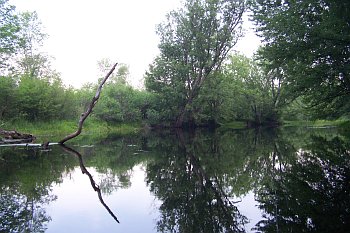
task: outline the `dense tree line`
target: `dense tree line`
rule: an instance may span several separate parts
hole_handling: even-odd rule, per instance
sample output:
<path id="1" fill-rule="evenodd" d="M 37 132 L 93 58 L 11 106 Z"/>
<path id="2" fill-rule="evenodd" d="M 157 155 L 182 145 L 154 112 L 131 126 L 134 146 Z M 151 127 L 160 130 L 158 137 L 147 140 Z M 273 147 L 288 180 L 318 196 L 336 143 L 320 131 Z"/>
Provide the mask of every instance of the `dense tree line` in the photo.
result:
<path id="1" fill-rule="evenodd" d="M 186 126 L 215 125 L 235 121 L 243 121 L 251 125 L 276 124 L 282 120 L 288 120 L 318 118 L 336 118 L 348 115 L 349 111 L 349 15 L 349 3 L 329 0 L 287 1 L 268 0 L 270 1 L 186 0 L 181 9 L 170 12 L 164 21 L 158 25 L 159 45 L 160 54 L 155 58 L 145 75 L 145 90 L 136 90 L 128 84 L 129 67 L 125 64 L 119 65 L 118 70 L 105 85 L 102 96 L 93 114 L 95 118 L 112 123 L 125 122 L 142 122 L 154 125 L 172 126 L 181 127 Z M 46 36 L 36 13 L 32 12 L 19 13 L 5 0 L 0 0 L 0 88 L 0 120 L 24 119 L 45 121 L 49 120 L 76 119 L 85 108 L 94 94 L 97 84 L 86 84 L 80 89 L 64 86 L 59 73 L 52 69 L 49 56 L 39 51 Z M 255 23 L 257 32 L 265 42 L 253 59 L 231 51 L 243 34 L 241 30 L 243 13 L 249 11 L 252 19 Z M 111 62 L 107 59 L 98 62 L 102 75 L 110 68 Z"/>
<path id="2" fill-rule="evenodd" d="M 166 22 L 160 25 L 158 30 L 161 40 L 159 46 L 161 53 L 155 60 L 146 76 L 146 89 L 159 97 L 156 110 L 159 120 L 179 126 L 179 120 L 186 124 L 213 124 L 236 120 L 243 120 L 254 125 L 274 124 L 282 120 L 331 119 L 342 117 L 349 117 L 349 82 L 349 54 L 350 50 L 349 29 L 350 3 L 331 0 L 285 1 L 276 0 L 258 1 L 217 1 L 189 0 L 181 10 L 169 14 Z M 251 13 L 251 20 L 255 23 L 257 32 L 264 42 L 253 60 L 238 54 L 228 55 L 231 48 L 240 37 L 241 12 L 246 11 Z M 230 14 L 230 20 L 236 21 L 235 27 L 231 28 L 231 21 L 224 18 Z M 230 28 L 230 33 L 226 33 L 226 28 Z"/>
<path id="3" fill-rule="evenodd" d="M 325 0 L 267 0 L 263 1 L 253 1 L 252 12 L 257 31 L 264 40 L 264 46 L 259 55 L 267 61 L 269 70 L 278 72 L 284 86 L 284 97 L 290 102 L 296 101 L 307 110 L 313 117 L 326 118 L 334 118 L 349 114 L 350 80 L 349 74 L 350 66 L 349 60 L 350 48 L 350 1 Z"/>
<path id="4" fill-rule="evenodd" d="M 1 88 L 0 97 L 0 120 L 24 118 L 28 120 L 46 120 L 69 117 L 73 111 L 71 102 L 74 101 L 73 94 L 73 90 L 64 86 L 60 78 L 58 73 L 51 68 L 49 57 L 39 51 L 46 34 L 42 32 L 42 28 L 40 20 L 35 12 L 27 12 L 19 13 L 15 11 L 15 7 L 8 4 L 6 0 L 2 0 L 0 3 L 1 18 L 0 29 L 1 38 L 0 43 L 0 66 L 1 64 L 0 83 Z"/>
<path id="5" fill-rule="evenodd" d="M 1 13 L 0 18 L 0 69 L 0 85 L 1 89 L 0 96 L 0 120 L 12 120 L 25 119 L 29 121 L 40 121 L 57 120 L 76 119 L 85 108 L 94 94 L 98 84 L 85 84 L 82 88 L 78 89 L 64 85 L 59 73 L 52 69 L 50 62 L 50 57 L 39 51 L 46 36 L 43 32 L 40 20 L 35 12 L 27 12 L 19 13 L 15 11 L 15 7 L 9 4 L 7 0 L 0 0 L 0 9 Z M 128 122 L 140 120 L 142 118 L 143 98 L 147 98 L 144 93 L 136 90 L 127 84 L 128 67 L 122 64 L 106 86 L 105 95 L 95 115 L 98 119 L 115 122 L 127 121 Z M 102 72 L 109 65 L 107 60 L 103 60 L 98 63 Z"/>

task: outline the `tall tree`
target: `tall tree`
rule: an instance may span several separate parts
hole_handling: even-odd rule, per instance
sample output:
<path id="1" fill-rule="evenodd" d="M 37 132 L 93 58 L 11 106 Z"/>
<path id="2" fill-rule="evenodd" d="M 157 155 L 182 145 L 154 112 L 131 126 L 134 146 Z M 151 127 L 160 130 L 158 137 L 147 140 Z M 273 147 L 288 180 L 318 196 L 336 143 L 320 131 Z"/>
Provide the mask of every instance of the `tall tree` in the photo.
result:
<path id="1" fill-rule="evenodd" d="M 7 60 L 9 56 L 17 50 L 19 42 L 19 38 L 18 33 L 20 31 L 20 27 L 18 17 L 15 12 L 15 6 L 9 5 L 7 0 L 0 0 L 0 69 L 6 68 L 7 64 Z"/>
<path id="2" fill-rule="evenodd" d="M 174 111 L 169 115 L 174 115 L 175 127 L 181 127 L 184 123 L 193 121 L 193 102 L 198 96 L 200 89 L 206 81 L 213 73 L 219 69 L 226 56 L 230 50 L 236 43 L 241 34 L 241 23 L 242 15 L 245 9 L 245 1 L 241 0 L 187 0 L 181 10 L 169 12 L 166 22 L 160 24 L 157 31 L 160 37 L 160 45 L 159 43 L 160 54 L 155 60 L 146 76 L 146 85 L 147 89 L 159 94 L 162 100 L 167 99 L 167 106 L 171 105 L 175 106 Z"/>
<path id="3" fill-rule="evenodd" d="M 331 114 L 335 117 L 349 112 L 350 108 L 350 59 L 350 1 L 326 0 L 268 0 L 264 1 L 255 1 L 252 8 L 253 14 L 253 18 L 257 26 L 257 30 L 264 39 L 265 46 L 261 53 L 264 58 L 270 61 L 270 69 L 280 69 L 286 81 L 288 93 L 293 99 L 299 96 L 303 96 L 309 106 L 317 110 L 319 116 L 328 116 Z"/>
<path id="4" fill-rule="evenodd" d="M 42 24 L 36 12 L 24 12 L 19 14 L 19 22 L 21 30 L 19 32 L 20 43 L 19 45 L 18 54 L 16 58 L 17 62 L 17 66 L 15 69 L 17 74 L 24 74 L 28 75 L 32 77 L 36 77 L 41 78 L 49 76 L 54 76 L 57 74 L 51 68 L 50 57 L 40 52 L 40 48 L 42 47 L 44 41 L 47 36 L 43 29 Z"/>
<path id="5" fill-rule="evenodd" d="M 16 82 L 14 79 L 7 77 L 0 76 L 0 89 L 1 87 L 0 96 L 0 120 L 6 119 L 11 117 L 16 114 L 16 111 L 17 109 L 13 107 L 16 106 L 17 101 L 17 97 Z"/>

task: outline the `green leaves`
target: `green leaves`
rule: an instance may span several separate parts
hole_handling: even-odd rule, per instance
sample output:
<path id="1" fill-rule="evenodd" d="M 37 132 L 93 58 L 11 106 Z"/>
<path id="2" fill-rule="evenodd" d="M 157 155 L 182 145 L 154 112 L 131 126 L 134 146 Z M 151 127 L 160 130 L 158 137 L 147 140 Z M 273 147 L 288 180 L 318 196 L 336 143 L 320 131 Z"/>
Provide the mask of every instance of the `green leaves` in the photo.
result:
<path id="1" fill-rule="evenodd" d="M 0 0 L 0 69 L 4 68 L 8 65 L 6 60 L 9 55 L 15 52 L 18 47 L 19 41 L 18 32 L 20 31 L 20 27 L 18 17 L 14 12 L 15 8 L 14 6 L 8 4 L 6 0 Z"/>
<path id="2" fill-rule="evenodd" d="M 349 63 L 350 51 L 350 29 L 349 25 L 350 19 L 350 3 L 346 1 L 322 0 L 323 1 L 309 0 L 303 1 L 299 0 L 287 1 L 271 1 L 255 1 L 252 8 L 254 21 L 257 25 L 257 30 L 263 37 L 266 44 L 260 55 L 271 62 L 270 68 L 275 69 L 282 69 L 285 80 L 286 78 L 287 90 L 291 95 L 290 99 L 294 99 L 299 96 L 306 96 L 310 106 L 314 111 L 328 109 L 328 113 L 319 115 L 321 117 L 332 114 L 334 110 L 337 112 L 334 116 L 339 116 L 349 111 L 348 107 L 340 111 L 336 110 L 339 105 L 339 101 L 346 104 L 350 94 L 350 67 Z"/>
<path id="3" fill-rule="evenodd" d="M 159 25 L 158 32 L 160 39 L 159 49 L 161 53 L 155 60 L 149 71 L 146 75 L 146 86 L 147 90 L 157 93 L 164 98 L 169 106 L 174 106 L 173 112 L 172 116 L 176 117 L 176 126 L 180 126 L 188 121 L 192 121 L 196 113 L 193 104 L 205 82 L 209 79 L 214 72 L 218 71 L 227 54 L 234 45 L 241 34 L 241 30 L 240 26 L 242 13 L 245 9 L 245 1 L 233 1 L 217 0 L 213 1 L 203 0 L 187 0 L 181 10 L 170 12 L 167 17 L 167 21 Z"/>

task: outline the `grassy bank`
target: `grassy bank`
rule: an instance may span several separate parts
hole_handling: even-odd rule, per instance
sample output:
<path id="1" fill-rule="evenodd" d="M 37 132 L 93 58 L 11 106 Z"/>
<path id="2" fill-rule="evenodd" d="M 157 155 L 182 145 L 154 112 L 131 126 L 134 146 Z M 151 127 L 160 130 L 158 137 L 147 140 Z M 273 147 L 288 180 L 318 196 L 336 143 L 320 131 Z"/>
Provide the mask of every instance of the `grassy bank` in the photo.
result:
<path id="1" fill-rule="evenodd" d="M 57 141 L 63 138 L 63 137 L 76 131 L 78 126 L 78 121 L 62 121 L 40 122 L 32 122 L 21 120 L 9 122 L 0 122 L 0 128 L 7 130 L 15 130 L 22 133 L 27 133 L 32 134 L 36 136 L 39 142 L 44 141 Z M 140 124 L 117 124 L 111 125 L 104 122 L 99 121 L 92 119 L 87 119 L 84 123 L 83 131 L 82 131 L 81 135 L 92 135 L 95 137 L 102 137 L 108 134 L 112 134 L 125 135 L 134 133 L 139 131 L 141 127 Z"/>
<path id="2" fill-rule="evenodd" d="M 285 127 L 307 127 L 318 128 L 333 127 L 337 127 L 350 130 L 350 120 L 348 119 L 340 119 L 336 120 L 325 120 L 305 121 L 285 121 L 281 122 L 280 126 Z M 221 124 L 221 127 L 225 129 L 225 128 L 236 129 L 242 129 L 247 128 L 247 123 L 242 121 L 235 121 L 233 122 L 232 122 Z"/>
<path id="3" fill-rule="evenodd" d="M 243 121 L 234 121 L 232 122 L 221 124 L 221 127 L 224 129 L 228 128 L 231 129 L 242 129 L 247 128 L 247 123 Z"/>
<path id="4" fill-rule="evenodd" d="M 350 121 L 348 120 L 338 119 L 340 120 L 324 120 L 306 121 L 284 121 L 282 124 L 282 126 L 289 126 L 308 127 L 343 127 L 347 125 L 349 125 Z"/>

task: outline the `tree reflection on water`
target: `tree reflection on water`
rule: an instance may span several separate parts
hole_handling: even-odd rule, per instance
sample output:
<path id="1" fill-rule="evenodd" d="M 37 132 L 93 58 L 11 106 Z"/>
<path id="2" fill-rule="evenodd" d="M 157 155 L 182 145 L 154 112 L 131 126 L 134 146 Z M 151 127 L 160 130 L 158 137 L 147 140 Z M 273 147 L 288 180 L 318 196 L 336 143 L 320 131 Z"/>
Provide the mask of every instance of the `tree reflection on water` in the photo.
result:
<path id="1" fill-rule="evenodd" d="M 193 132 L 152 132 L 124 137 L 109 136 L 93 147 L 81 147 L 78 152 L 72 150 L 63 154 L 61 147 L 54 147 L 49 154 L 32 150 L 6 149 L 0 148 L 0 232 L 43 232 L 51 218 L 46 212 L 45 206 L 57 198 L 52 191 L 53 186 L 60 183 L 78 166 L 88 175 L 94 190 L 99 189 L 98 200 L 102 194 L 109 195 L 132 186 L 131 179 L 134 166 L 142 164 L 146 175 L 145 179 L 150 191 L 160 200 L 159 214 L 156 224 L 157 232 L 338 232 L 346 232 L 350 227 L 350 138 L 332 131 L 319 131 L 312 129 L 284 129 L 280 130 L 203 131 L 199 130 Z M 244 216 L 241 211 L 244 206 L 237 208 L 237 202 L 245 195 L 252 192 L 263 215 L 260 219 L 251 219 L 254 229 L 247 229 L 248 216 Z M 97 171 L 99 182 L 91 181 L 87 167 Z M 80 154 L 84 154 L 84 164 Z"/>
<path id="2" fill-rule="evenodd" d="M 59 183 L 62 178 L 62 171 L 66 169 L 70 170 L 70 162 L 64 156 L 59 159 L 47 156 L 39 151 L 30 149 L 26 150 L 15 150 L 11 148 L 1 150 L 0 155 L 2 159 L 2 163 L 0 163 L 0 229 L 1 232 L 44 232 L 46 229 L 46 224 L 52 219 L 47 214 L 45 208 L 47 204 L 55 200 L 57 196 L 51 193 L 52 183 Z"/>
<path id="3" fill-rule="evenodd" d="M 329 140 L 323 137 L 311 137 L 310 141 L 305 149 L 297 151 L 291 155 L 286 155 L 277 150 L 273 152 L 283 166 L 275 167 L 273 176 L 265 181 L 258 190 L 257 195 L 260 206 L 267 214 L 266 219 L 260 221 L 255 229 L 264 232 L 347 232 L 350 228 L 350 196 L 349 192 L 350 188 L 350 145 L 339 137 L 336 137 Z M 293 157 L 293 160 L 286 162 L 286 156 Z"/>
<path id="4" fill-rule="evenodd" d="M 157 224 L 158 231 L 163 232 L 244 232 L 243 224 L 247 222 L 246 217 L 242 216 L 234 204 L 233 198 L 227 190 L 227 182 L 222 175 L 225 173 L 215 169 L 210 165 L 218 166 L 207 162 L 212 155 L 204 152 L 216 148 L 215 141 L 205 137 L 204 141 L 209 140 L 209 144 L 204 145 L 200 143 L 203 138 L 199 138 L 194 135 L 177 132 L 176 137 L 161 145 L 162 150 L 164 154 L 158 157 L 155 162 L 151 163 L 147 166 L 147 180 L 151 190 L 162 202 L 160 207 L 161 217 Z"/>
<path id="5" fill-rule="evenodd" d="M 46 213 L 44 205 L 56 199 L 56 196 L 52 195 L 44 194 L 45 195 L 39 194 L 29 197 L 22 194 L 17 190 L 13 187 L 1 187 L 0 203 L 0 211 L 1 221 L 0 226 L 1 232 L 43 232 L 47 229 L 45 226 L 51 219 Z"/>
<path id="6" fill-rule="evenodd" d="M 189 134 L 178 133 L 168 140 L 164 139 L 158 141 L 153 148 L 157 155 L 154 161 L 147 166 L 147 181 L 151 190 L 162 202 L 160 207 L 161 217 L 156 224 L 159 232 L 243 232 L 247 230 L 262 232 L 345 232 L 349 229 L 350 213 L 349 183 L 350 171 L 350 145 L 348 139 L 332 135 L 298 134 L 297 140 L 292 132 L 269 132 L 247 131 L 206 134 L 201 133 Z M 252 190 L 255 194 L 255 198 L 264 215 L 260 220 L 256 220 L 254 229 L 244 229 L 247 218 L 241 214 L 234 204 L 234 200 Z"/>

